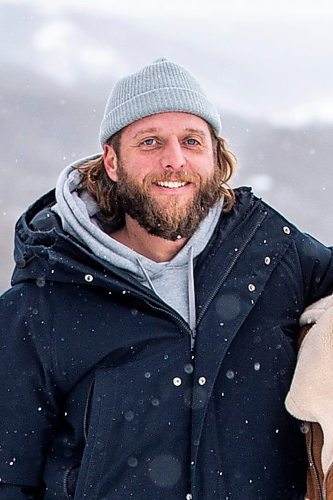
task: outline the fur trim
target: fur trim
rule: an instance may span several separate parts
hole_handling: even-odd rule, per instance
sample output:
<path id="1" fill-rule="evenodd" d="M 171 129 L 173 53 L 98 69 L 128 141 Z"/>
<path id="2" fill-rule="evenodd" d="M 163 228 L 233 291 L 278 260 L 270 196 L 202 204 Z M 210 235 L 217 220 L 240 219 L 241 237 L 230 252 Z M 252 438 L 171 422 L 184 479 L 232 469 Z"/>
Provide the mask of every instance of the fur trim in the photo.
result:
<path id="1" fill-rule="evenodd" d="M 322 429 L 324 437 L 324 443 L 322 451 L 322 464 L 324 475 L 333 461 L 333 428 L 332 424 L 333 418 L 333 296 L 329 296 L 315 303 L 306 309 L 301 318 L 301 324 L 306 325 L 315 322 L 306 335 L 299 350 L 298 360 L 291 386 L 285 402 L 287 410 L 298 419 L 313 422 L 318 422 Z"/>

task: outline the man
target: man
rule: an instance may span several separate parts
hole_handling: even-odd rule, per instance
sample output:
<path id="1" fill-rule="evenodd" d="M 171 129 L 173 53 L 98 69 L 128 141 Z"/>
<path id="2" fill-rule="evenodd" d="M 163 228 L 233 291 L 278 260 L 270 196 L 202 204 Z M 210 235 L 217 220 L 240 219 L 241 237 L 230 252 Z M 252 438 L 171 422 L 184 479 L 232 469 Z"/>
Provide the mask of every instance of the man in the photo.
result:
<path id="1" fill-rule="evenodd" d="M 1 299 L 1 426 L 0 457 L 1 497 L 7 500 L 27 498 L 118 499 L 196 499 L 263 500 L 304 498 L 306 469 L 305 439 L 296 420 L 286 413 L 284 403 L 295 365 L 299 316 L 306 306 L 333 291 L 332 250 L 301 232 L 245 188 L 231 190 L 227 184 L 236 164 L 221 135 L 220 116 L 192 75 L 179 65 L 162 58 L 118 82 L 110 95 L 99 135 L 104 153 L 68 166 L 60 176 L 56 189 L 33 204 L 18 222 L 16 234 L 16 264 L 12 288 Z"/>

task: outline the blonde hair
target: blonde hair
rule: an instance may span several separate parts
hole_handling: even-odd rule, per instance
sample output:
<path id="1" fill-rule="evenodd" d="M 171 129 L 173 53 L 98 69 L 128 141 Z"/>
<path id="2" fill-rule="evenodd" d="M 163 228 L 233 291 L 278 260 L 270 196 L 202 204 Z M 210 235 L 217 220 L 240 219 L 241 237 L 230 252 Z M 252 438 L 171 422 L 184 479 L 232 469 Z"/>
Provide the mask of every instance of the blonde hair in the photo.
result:
<path id="1" fill-rule="evenodd" d="M 117 183 L 113 182 L 108 176 L 105 169 L 103 155 L 80 165 L 77 168 L 81 176 L 80 189 L 86 190 L 94 199 L 97 203 L 103 216 L 110 221 L 116 221 L 123 220 L 124 216 L 122 209 L 119 205 L 117 194 Z M 236 158 L 227 148 L 225 139 L 215 136 L 211 129 L 214 149 L 215 162 L 221 173 L 220 186 L 221 199 L 224 195 L 224 205 L 223 210 L 226 212 L 230 211 L 235 201 L 235 195 L 234 191 L 228 184 L 236 169 Z M 113 147 L 118 157 L 120 150 L 121 130 L 106 142 Z"/>

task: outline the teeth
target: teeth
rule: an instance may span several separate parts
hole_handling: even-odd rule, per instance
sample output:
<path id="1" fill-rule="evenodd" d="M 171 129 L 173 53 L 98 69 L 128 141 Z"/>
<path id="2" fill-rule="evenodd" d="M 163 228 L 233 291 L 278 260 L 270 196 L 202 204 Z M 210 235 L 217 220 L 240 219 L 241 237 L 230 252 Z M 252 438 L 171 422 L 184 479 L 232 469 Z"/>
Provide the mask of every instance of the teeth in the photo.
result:
<path id="1" fill-rule="evenodd" d="M 182 187 L 186 185 L 186 182 L 179 182 L 173 181 L 175 182 L 169 181 L 158 181 L 156 184 L 162 187 L 171 188 L 178 188 Z"/>

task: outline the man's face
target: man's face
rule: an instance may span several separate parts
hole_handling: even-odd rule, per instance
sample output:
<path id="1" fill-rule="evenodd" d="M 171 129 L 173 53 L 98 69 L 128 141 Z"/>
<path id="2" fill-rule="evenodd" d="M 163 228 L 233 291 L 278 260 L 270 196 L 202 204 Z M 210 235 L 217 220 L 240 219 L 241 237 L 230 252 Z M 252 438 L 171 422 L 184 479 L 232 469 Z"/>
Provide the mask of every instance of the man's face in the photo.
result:
<path id="1" fill-rule="evenodd" d="M 169 240 L 191 236 L 200 222 L 207 214 L 210 207 L 220 199 L 220 171 L 215 167 L 213 143 L 209 127 L 205 121 L 194 115 L 178 112 L 169 112 L 150 116 L 137 121 L 125 128 L 122 133 L 118 158 L 112 146 L 105 146 L 104 156 L 106 169 L 110 178 L 117 183 L 118 199 L 123 206 L 126 214 L 134 219 L 151 234 L 157 235 Z"/>

